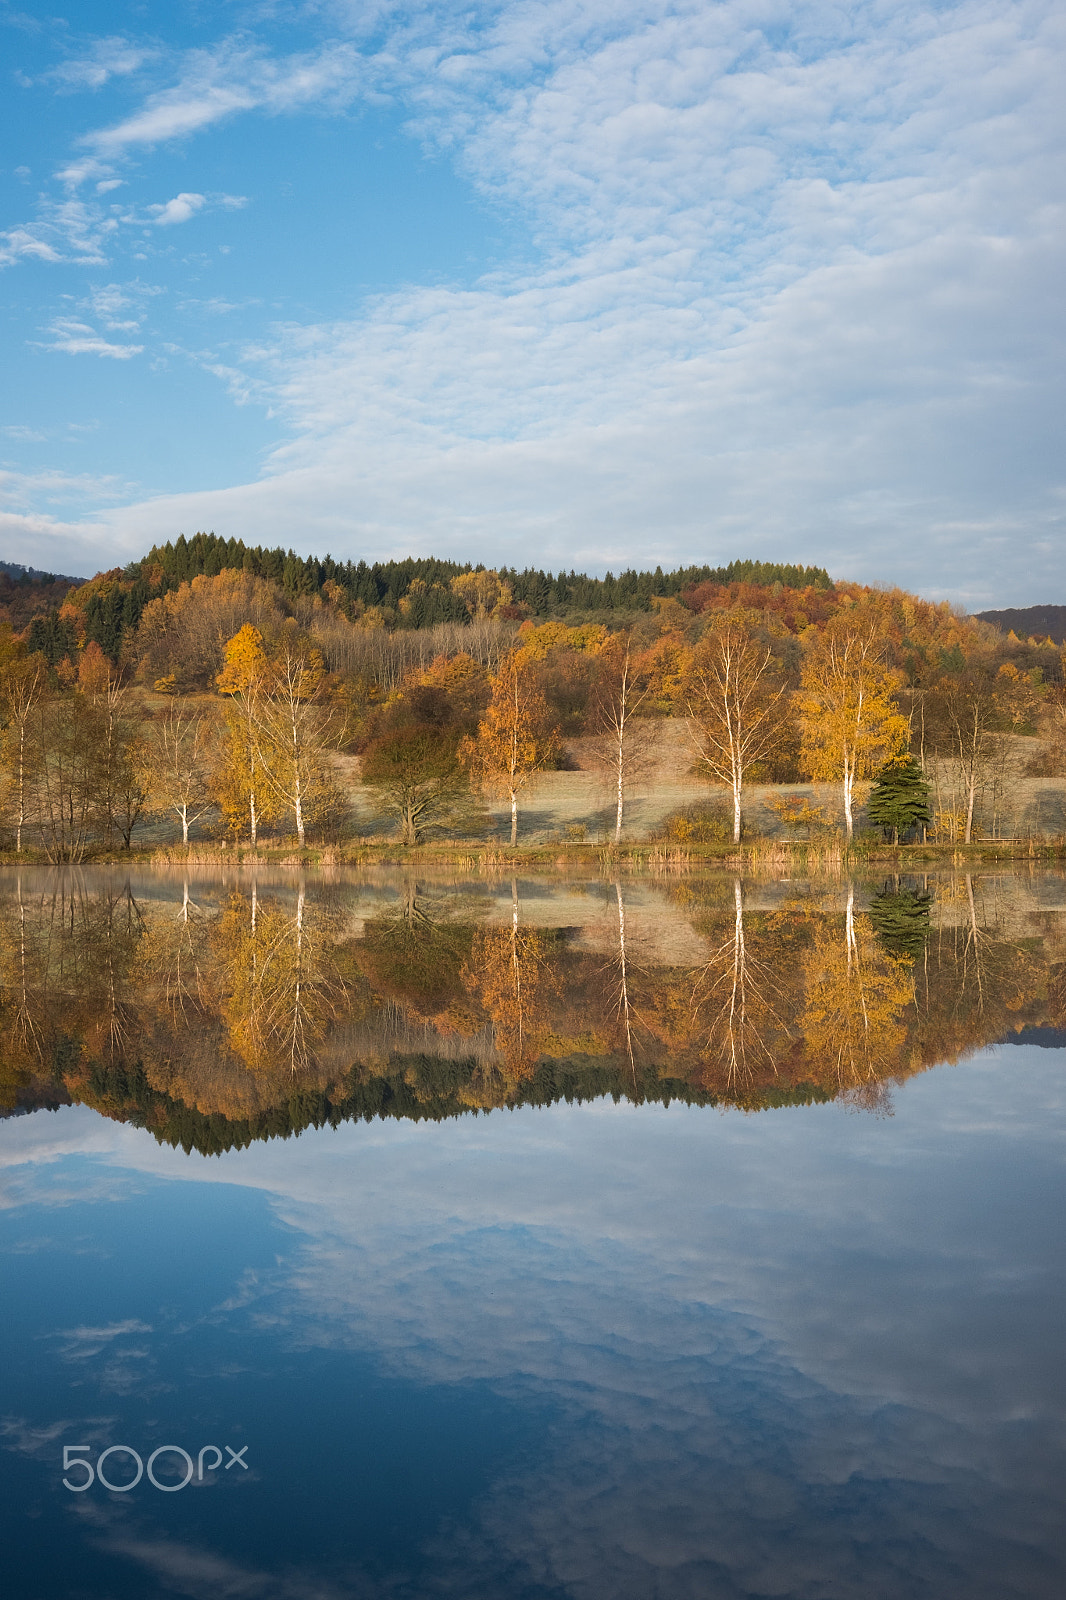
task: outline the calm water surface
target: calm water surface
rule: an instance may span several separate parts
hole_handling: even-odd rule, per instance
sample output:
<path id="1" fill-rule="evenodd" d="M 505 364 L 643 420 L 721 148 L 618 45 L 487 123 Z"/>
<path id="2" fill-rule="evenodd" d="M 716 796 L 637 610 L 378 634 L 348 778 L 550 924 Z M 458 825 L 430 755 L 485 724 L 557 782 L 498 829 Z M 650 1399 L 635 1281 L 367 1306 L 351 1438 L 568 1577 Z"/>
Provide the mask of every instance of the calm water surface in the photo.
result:
<path id="1" fill-rule="evenodd" d="M 5 1119 L 0 1124 L 3 1315 L 0 1325 L 0 1491 L 6 1596 L 552 1600 L 1060 1596 L 1066 1591 L 1063 1203 L 1066 887 L 1058 877 L 812 884 L 749 882 L 432 883 L 382 874 L 358 880 L 34 875 L 0 880 Z"/>

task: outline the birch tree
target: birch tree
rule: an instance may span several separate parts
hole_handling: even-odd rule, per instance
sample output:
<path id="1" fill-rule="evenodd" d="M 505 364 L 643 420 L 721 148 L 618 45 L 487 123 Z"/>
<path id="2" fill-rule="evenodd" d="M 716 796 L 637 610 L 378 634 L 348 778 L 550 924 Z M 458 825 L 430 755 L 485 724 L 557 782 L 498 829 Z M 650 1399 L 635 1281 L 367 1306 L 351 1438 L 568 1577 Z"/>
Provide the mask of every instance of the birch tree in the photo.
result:
<path id="1" fill-rule="evenodd" d="M 933 710 L 937 744 L 950 750 L 961 782 L 964 819 L 964 843 L 972 842 L 977 798 L 1003 752 L 1003 710 L 997 699 L 995 682 L 986 664 L 972 661 L 960 674 L 942 679 L 935 690 Z"/>
<path id="2" fill-rule="evenodd" d="M 508 653 L 491 680 L 492 698 L 474 739 L 466 741 L 464 751 L 472 772 L 484 788 L 504 794 L 510 802 L 512 847 L 518 843 L 518 797 L 536 772 L 544 768 L 554 758 L 559 746 L 558 730 L 552 723 L 546 700 L 537 682 L 535 664 L 521 648 Z"/>
<path id="3" fill-rule="evenodd" d="M 183 846 L 188 847 L 190 826 L 204 816 L 211 808 L 210 787 L 213 725 L 204 709 L 192 702 L 181 699 L 170 704 L 155 729 L 150 752 L 149 782 L 151 806 L 158 812 L 174 813 L 181 822 Z"/>
<path id="4" fill-rule="evenodd" d="M 15 658 L 6 663 L 0 676 L 0 721 L 3 727 L 3 753 L 11 790 L 17 854 L 21 854 L 23 847 L 23 832 L 30 818 L 30 804 L 32 796 L 33 754 L 32 731 L 34 713 L 47 689 L 47 667 L 43 656 L 36 654 L 26 658 Z"/>
<path id="5" fill-rule="evenodd" d="M 847 841 L 853 839 L 855 783 L 873 774 L 908 746 L 909 726 L 892 697 L 898 679 L 886 663 L 883 646 L 872 627 L 845 617 L 839 625 L 831 624 L 807 649 L 802 669 L 801 688 L 798 696 L 803 758 L 812 778 L 841 782 Z"/>
<path id="6" fill-rule="evenodd" d="M 615 845 L 619 844 L 622 836 L 625 800 L 630 782 L 642 765 L 645 757 L 645 743 L 640 736 L 645 727 L 635 719 L 649 692 L 648 679 L 637 670 L 628 636 L 614 635 L 605 644 L 599 654 L 599 674 L 590 700 L 588 725 L 598 737 L 601 756 L 611 775 L 615 804 Z"/>
<path id="7" fill-rule="evenodd" d="M 332 709 L 322 701 L 324 669 L 320 653 L 289 648 L 273 664 L 266 693 L 258 695 L 252 718 L 259 765 L 266 786 L 272 790 L 277 802 L 293 814 L 299 846 L 305 847 L 307 823 L 320 813 L 323 795 L 333 790 L 327 772 L 324 752 Z"/>
<path id="8" fill-rule="evenodd" d="M 743 787 L 750 767 L 774 753 L 789 712 L 784 682 L 771 646 L 757 636 L 759 619 L 754 612 L 737 610 L 715 614 L 693 653 L 685 678 L 684 696 L 693 742 L 701 764 L 731 790 L 733 809 L 733 840 L 741 841 Z"/>

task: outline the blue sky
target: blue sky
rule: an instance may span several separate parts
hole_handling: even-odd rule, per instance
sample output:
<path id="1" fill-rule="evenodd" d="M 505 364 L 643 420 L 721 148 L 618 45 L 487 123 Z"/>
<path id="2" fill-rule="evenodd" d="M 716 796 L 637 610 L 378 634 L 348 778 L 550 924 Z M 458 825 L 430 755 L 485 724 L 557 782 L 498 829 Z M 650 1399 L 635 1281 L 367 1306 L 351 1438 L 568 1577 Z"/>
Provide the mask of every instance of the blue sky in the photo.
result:
<path id="1" fill-rule="evenodd" d="M 822 562 L 833 572 L 984 605 L 1064 601 L 1063 338 L 1065 16 L 1052 2 L 835 5 L 774 0 L 520 0 L 507 4 L 276 3 L 0 6 L 3 69 L 0 248 L 0 554 L 36 565 L 88 573 L 196 528 L 343 557 L 424 554 L 594 570 L 753 556 Z"/>

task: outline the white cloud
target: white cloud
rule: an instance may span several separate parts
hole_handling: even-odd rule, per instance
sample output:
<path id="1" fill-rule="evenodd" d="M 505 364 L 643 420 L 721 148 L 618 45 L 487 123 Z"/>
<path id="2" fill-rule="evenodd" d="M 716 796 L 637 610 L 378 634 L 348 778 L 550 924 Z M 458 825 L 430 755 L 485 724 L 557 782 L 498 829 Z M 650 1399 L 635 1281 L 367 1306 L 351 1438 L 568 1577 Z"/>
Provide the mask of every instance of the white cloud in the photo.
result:
<path id="1" fill-rule="evenodd" d="M 23 520 L 34 535 L 46 528 L 50 519 L 34 517 L 27 509 L 34 504 L 69 504 L 90 497 L 111 501 L 121 498 L 129 493 L 132 486 L 112 475 L 86 473 L 72 474 L 53 469 L 34 472 L 21 472 L 0 468 L 0 505 L 9 516 L 13 512 Z M 13 435 L 17 430 L 4 430 Z M 27 562 L 32 566 L 40 562 Z"/>
<path id="2" fill-rule="evenodd" d="M 242 210 L 248 203 L 247 197 L 226 194 L 208 195 L 192 192 L 183 192 L 164 204 L 159 203 L 148 206 L 148 212 L 156 226 L 166 226 L 183 223 L 189 220 L 207 207 L 228 210 Z"/>
<path id="3" fill-rule="evenodd" d="M 46 441 L 48 435 L 22 425 L 7 425 L 0 430 L 5 436 L 21 443 L 40 443 Z"/>
<path id="4" fill-rule="evenodd" d="M 168 202 L 150 206 L 149 211 L 154 214 L 154 221 L 157 226 L 167 226 L 182 223 L 189 220 L 204 207 L 206 200 L 203 194 L 187 192 L 182 192 Z"/>
<path id="5" fill-rule="evenodd" d="M 29 228 L 22 226 L 0 233 L 0 266 L 11 264 L 19 259 L 32 258 L 47 261 L 57 261 L 61 258 L 52 246 Z"/>
<path id="6" fill-rule="evenodd" d="M 143 352 L 143 345 L 117 344 L 103 338 L 94 328 L 74 318 L 62 317 L 51 322 L 48 332 L 53 336 L 46 344 L 36 340 L 44 348 L 74 355 L 91 354 L 125 361 Z"/>
<path id="7" fill-rule="evenodd" d="M 46 75 L 68 88 L 100 89 L 112 78 L 129 76 L 158 55 L 156 50 L 137 45 L 121 37 L 98 39 L 84 55 L 69 58 Z"/>
<path id="8" fill-rule="evenodd" d="M 818 2 L 777 10 L 745 0 L 627 5 L 524 0 L 488 12 L 429 6 L 383 21 L 376 55 L 347 41 L 278 60 L 234 41 L 184 57 L 175 85 L 149 96 L 129 118 L 85 137 L 86 161 L 67 170 L 108 182 L 106 160 L 247 111 L 344 106 L 356 93 L 404 96 L 418 137 L 446 152 L 477 188 L 521 217 L 536 245 L 526 266 L 458 290 L 413 287 L 377 300 L 344 321 L 277 328 L 244 353 L 203 358 L 239 397 L 259 397 L 288 427 L 260 482 L 156 500 L 107 517 L 110 535 L 125 546 L 135 523 L 148 540 L 204 523 L 250 539 L 291 542 L 298 527 L 308 547 L 378 556 L 415 550 L 566 566 L 724 558 L 749 553 L 823 561 L 834 570 L 987 602 L 1009 577 L 1012 599 L 1040 599 L 1057 578 L 1066 478 L 1054 421 L 1062 409 L 1063 143 L 1061 15 L 1049 0 L 967 0 L 945 9 L 867 4 L 845 15 Z M 110 222 L 72 211 L 26 234 L 40 251 L 105 250 Z M 152 208 L 160 226 L 239 199 L 203 191 Z"/>
<path id="9" fill-rule="evenodd" d="M 49 262 L 66 261 L 85 266 L 103 264 L 109 238 L 119 226 L 118 220 L 104 211 L 99 203 L 82 201 L 70 193 L 63 201 L 44 196 L 39 203 L 37 219 L 33 223 L 20 225 L 0 235 L 0 267 L 10 265 L 20 259 L 33 258 Z"/>
<path id="10" fill-rule="evenodd" d="M 178 84 L 150 96 L 139 110 L 115 125 L 86 134 L 80 142 L 99 156 L 114 157 L 136 146 L 153 145 L 200 131 L 243 111 L 260 108 L 272 113 L 288 112 L 325 101 L 341 104 L 355 94 L 361 71 L 360 57 L 349 43 L 334 44 L 316 53 L 273 59 L 258 51 L 227 44 L 189 54 Z"/>

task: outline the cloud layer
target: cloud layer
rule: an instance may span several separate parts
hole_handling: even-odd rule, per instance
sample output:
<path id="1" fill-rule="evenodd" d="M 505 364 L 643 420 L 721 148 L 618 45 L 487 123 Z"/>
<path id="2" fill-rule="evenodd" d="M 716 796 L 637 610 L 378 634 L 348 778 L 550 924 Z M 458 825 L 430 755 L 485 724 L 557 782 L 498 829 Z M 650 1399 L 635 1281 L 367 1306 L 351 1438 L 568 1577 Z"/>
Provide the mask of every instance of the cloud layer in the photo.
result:
<path id="1" fill-rule="evenodd" d="M 337 318 L 275 321 L 210 365 L 282 424 L 286 439 L 266 456 L 260 480 L 152 499 L 55 530 L 126 555 L 194 526 L 346 556 L 430 552 L 495 561 L 593 567 L 758 555 L 822 561 L 839 574 L 887 580 L 972 601 L 1045 599 L 1056 583 L 1065 496 L 1061 441 L 1063 346 L 1063 16 L 1048 0 L 941 7 L 754 3 L 613 5 L 519 0 L 493 10 L 387 9 L 368 27 L 332 13 L 341 34 L 298 54 L 271 54 L 243 40 L 183 56 L 171 86 L 152 89 L 128 115 L 83 135 L 67 184 L 107 183 L 128 155 L 210 130 L 240 115 L 336 114 L 360 98 L 405 106 L 411 134 L 447 159 L 527 240 L 522 263 L 463 286 L 404 284 Z M 7 235 L 8 257 L 106 259 L 122 212 L 75 195 Z M 152 206 L 156 223 L 186 221 L 203 208 L 206 185 Z M 115 356 L 111 340 L 74 330 L 54 348 Z M 92 71 L 136 71 L 114 40 Z"/>

